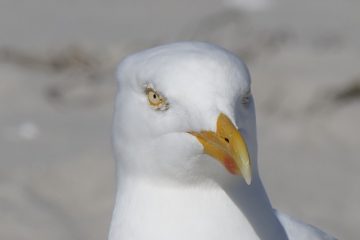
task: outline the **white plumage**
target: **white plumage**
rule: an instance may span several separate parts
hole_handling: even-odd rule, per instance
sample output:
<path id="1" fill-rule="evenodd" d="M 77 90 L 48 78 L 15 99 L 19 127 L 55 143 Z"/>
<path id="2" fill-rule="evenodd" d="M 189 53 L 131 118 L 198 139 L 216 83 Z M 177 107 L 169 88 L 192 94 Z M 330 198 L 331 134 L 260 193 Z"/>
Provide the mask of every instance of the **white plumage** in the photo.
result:
<path id="1" fill-rule="evenodd" d="M 117 178 L 118 184 L 116 202 L 109 236 L 109 240 L 220 240 L 258 239 L 267 240 L 309 240 L 334 239 L 314 227 L 301 223 L 273 210 L 258 174 L 257 161 L 256 128 L 254 103 L 250 91 L 250 76 L 244 63 L 233 54 L 219 47 L 210 44 L 194 42 L 183 42 L 153 48 L 127 57 L 120 65 L 118 71 L 118 91 L 115 108 L 113 138 L 115 155 L 117 162 Z M 231 156 L 240 156 L 238 161 L 233 161 L 234 165 L 215 160 L 216 153 L 208 154 L 204 143 L 195 137 L 194 132 L 209 131 L 218 135 L 220 114 L 232 122 L 227 125 L 236 126 L 240 138 L 246 140 L 245 151 L 238 153 L 234 150 Z M 166 109 L 151 107 L 159 97 L 168 104 Z M 148 90 L 149 86 L 157 95 L 149 102 Z M 245 168 L 247 152 L 249 156 L 252 170 Z M 228 173 L 235 167 L 244 178 Z M 224 137 L 220 145 L 225 146 L 229 141 Z M 251 174 L 252 178 L 250 186 L 245 182 L 244 177 L 250 184 Z"/>

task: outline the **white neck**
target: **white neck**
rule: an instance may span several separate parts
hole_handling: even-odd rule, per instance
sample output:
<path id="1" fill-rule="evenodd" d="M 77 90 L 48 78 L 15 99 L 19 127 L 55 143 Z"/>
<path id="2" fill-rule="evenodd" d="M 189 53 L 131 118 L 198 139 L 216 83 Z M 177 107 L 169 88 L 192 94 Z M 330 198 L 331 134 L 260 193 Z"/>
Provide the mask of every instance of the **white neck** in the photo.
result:
<path id="1" fill-rule="evenodd" d="M 224 189 L 215 183 L 207 183 L 183 186 L 165 185 L 155 181 L 131 177 L 119 177 L 117 196 L 110 232 L 109 240 L 175 240 L 180 239 L 195 240 L 216 240 L 220 239 L 233 240 L 243 239 L 252 240 L 287 240 L 286 234 L 275 215 L 264 190 L 260 179 L 256 177 L 250 187 L 240 182 Z"/>

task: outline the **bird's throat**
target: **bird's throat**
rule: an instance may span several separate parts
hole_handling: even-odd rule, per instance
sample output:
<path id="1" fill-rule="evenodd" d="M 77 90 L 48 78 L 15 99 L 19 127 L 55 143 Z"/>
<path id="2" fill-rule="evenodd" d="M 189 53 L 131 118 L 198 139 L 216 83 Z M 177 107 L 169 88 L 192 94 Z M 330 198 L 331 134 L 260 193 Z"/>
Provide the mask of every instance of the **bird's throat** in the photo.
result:
<path id="1" fill-rule="evenodd" d="M 266 229 L 276 229 L 276 231 L 283 231 L 273 212 L 264 192 L 264 196 L 258 195 L 257 200 L 255 195 L 249 195 L 248 199 L 240 197 L 241 189 L 235 194 L 230 193 L 231 189 L 226 190 L 215 184 L 211 184 L 181 187 L 161 185 L 138 179 L 124 179 L 119 180 L 116 204 L 114 210 L 109 240 L 130 239 L 138 240 L 159 239 L 187 239 L 191 240 L 200 239 L 225 239 L 229 240 L 241 239 L 253 240 L 258 239 L 264 239 L 262 235 L 267 234 L 273 235 Z M 252 200 L 252 204 L 244 204 L 239 201 Z M 287 239 L 279 237 L 276 232 L 277 240 Z"/>

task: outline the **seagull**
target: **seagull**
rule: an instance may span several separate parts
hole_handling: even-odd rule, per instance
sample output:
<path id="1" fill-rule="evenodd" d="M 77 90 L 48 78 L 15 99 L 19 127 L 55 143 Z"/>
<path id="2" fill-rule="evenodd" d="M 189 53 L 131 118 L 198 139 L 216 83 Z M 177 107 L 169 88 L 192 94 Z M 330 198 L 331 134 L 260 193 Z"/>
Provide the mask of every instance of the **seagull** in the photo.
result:
<path id="1" fill-rule="evenodd" d="M 258 173 L 256 128 L 254 100 L 250 88 L 251 82 L 248 70 L 244 62 L 232 53 L 216 45 L 200 42 L 178 42 L 149 49 L 126 57 L 120 64 L 117 71 L 118 89 L 116 98 L 113 128 L 113 145 L 117 175 L 117 192 L 109 236 L 109 240 L 237 240 L 331 240 L 335 238 L 310 225 L 303 223 L 273 209 Z"/>

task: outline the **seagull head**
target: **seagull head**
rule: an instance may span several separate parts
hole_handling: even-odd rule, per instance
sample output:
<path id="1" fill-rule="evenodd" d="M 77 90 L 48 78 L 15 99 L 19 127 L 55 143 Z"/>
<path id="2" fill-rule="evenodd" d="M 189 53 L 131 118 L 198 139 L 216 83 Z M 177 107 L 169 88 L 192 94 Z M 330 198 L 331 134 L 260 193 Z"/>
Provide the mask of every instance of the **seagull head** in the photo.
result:
<path id="1" fill-rule="evenodd" d="M 119 174 L 143 178 L 166 179 L 179 183 L 191 183 L 208 180 L 224 182 L 240 179 L 246 184 L 251 184 L 256 158 L 256 132 L 254 104 L 250 89 L 250 76 L 244 63 L 232 53 L 212 44 L 196 42 L 182 42 L 156 47 L 127 57 L 120 64 L 117 71 L 118 89 L 115 108 L 113 138 L 115 155 L 117 159 Z"/>

